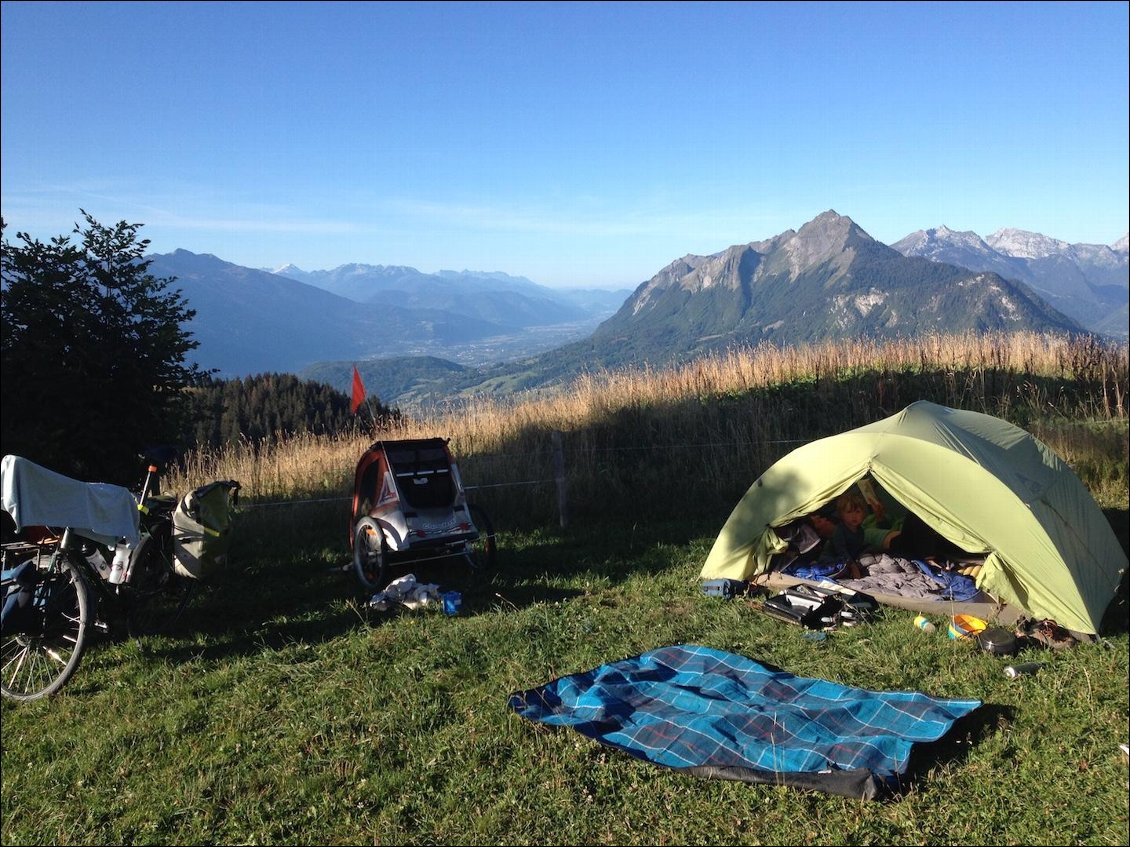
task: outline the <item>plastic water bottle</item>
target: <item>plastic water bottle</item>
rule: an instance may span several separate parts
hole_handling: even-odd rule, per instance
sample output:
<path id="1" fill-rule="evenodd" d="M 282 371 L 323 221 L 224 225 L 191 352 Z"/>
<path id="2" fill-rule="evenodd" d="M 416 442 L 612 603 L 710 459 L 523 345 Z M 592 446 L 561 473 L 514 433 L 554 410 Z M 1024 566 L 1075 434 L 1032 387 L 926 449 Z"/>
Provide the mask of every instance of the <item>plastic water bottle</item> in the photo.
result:
<path id="1" fill-rule="evenodd" d="M 119 542 L 115 548 L 115 552 L 108 579 L 111 584 L 120 584 L 124 581 L 126 569 L 129 562 L 130 550 L 128 545 L 124 542 Z"/>
<path id="2" fill-rule="evenodd" d="M 934 633 L 936 630 L 936 625 L 923 615 L 918 615 L 914 620 L 915 626 L 924 632 L 929 633 Z"/>
<path id="3" fill-rule="evenodd" d="M 1032 662 L 1006 666 L 1004 670 L 1005 675 L 1010 679 L 1014 679 L 1022 675 L 1033 674 L 1039 671 L 1043 664 L 1039 662 Z"/>
<path id="4" fill-rule="evenodd" d="M 460 592 L 452 591 L 442 594 L 443 608 L 445 613 L 452 616 L 460 614 L 462 606 L 462 597 Z"/>

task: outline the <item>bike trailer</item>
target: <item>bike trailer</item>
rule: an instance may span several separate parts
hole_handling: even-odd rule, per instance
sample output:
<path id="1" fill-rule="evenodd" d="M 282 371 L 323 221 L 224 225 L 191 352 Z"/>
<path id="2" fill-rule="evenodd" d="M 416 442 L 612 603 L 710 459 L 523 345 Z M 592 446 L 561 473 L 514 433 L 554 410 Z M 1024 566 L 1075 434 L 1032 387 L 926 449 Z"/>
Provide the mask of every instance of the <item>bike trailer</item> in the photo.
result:
<path id="1" fill-rule="evenodd" d="M 379 589 L 385 587 L 388 565 L 452 557 L 465 557 L 476 570 L 493 566 L 494 538 L 490 523 L 482 509 L 468 502 L 458 468 L 443 437 L 376 441 L 364 453 L 356 465 L 349 540 L 353 551 L 353 566 L 364 588 Z"/>
<path id="2" fill-rule="evenodd" d="M 378 441 L 367 450 L 358 463 L 355 475 L 351 540 L 355 540 L 356 522 L 369 517 L 381 526 L 386 544 L 391 551 L 436 547 L 473 540 L 479 534 L 468 512 L 467 500 L 458 469 L 443 438 Z"/>
<path id="3" fill-rule="evenodd" d="M 240 486 L 238 482 L 229 480 L 212 482 L 189 493 L 180 500 L 173 514 L 174 567 L 178 574 L 193 579 L 202 579 L 213 573 L 225 564 L 230 540 L 230 532 Z"/>

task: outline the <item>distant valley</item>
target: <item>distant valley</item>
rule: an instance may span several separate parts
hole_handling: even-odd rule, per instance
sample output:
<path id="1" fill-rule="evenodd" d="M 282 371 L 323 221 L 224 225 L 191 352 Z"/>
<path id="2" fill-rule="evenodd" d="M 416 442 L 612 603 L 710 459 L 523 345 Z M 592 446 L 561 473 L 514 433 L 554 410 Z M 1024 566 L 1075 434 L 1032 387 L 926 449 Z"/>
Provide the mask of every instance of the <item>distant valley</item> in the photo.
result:
<path id="1" fill-rule="evenodd" d="M 583 371 L 640 364 L 668 365 L 729 347 L 767 342 L 784 345 L 847 337 L 905 337 L 927 332 L 1022 330 L 1096 333 L 1124 341 L 1127 337 L 1128 268 L 1127 237 L 1112 245 L 1069 244 L 1034 233 L 1003 229 L 986 238 L 941 227 L 914 232 L 889 247 L 874 240 L 851 219 L 830 210 L 795 230 L 711 254 L 677 258 L 633 291 L 554 289 L 500 272 L 442 271 L 430 275 L 409 267 L 350 264 L 324 271 L 250 269 L 184 250 L 150 257 L 154 275 L 174 278 L 197 314 L 189 327 L 200 344 L 196 360 L 222 377 L 286 371 L 346 390 L 356 362 L 370 392 L 389 405 L 427 403 L 482 391 L 500 394 L 559 383 Z"/>
<path id="2" fill-rule="evenodd" d="M 548 350 L 585 336 L 618 308 L 630 291 L 553 289 L 501 273 L 448 272 L 427 275 L 413 269 L 348 264 L 335 270 L 308 273 L 291 268 L 278 272 L 242 267 L 210 255 L 179 251 L 149 256 L 152 274 L 173 279 L 196 313 L 189 327 L 200 347 L 194 353 L 197 363 L 225 378 L 267 372 L 298 373 L 320 362 L 340 360 L 360 361 L 399 356 L 439 356 L 470 365 L 481 365 Z"/>

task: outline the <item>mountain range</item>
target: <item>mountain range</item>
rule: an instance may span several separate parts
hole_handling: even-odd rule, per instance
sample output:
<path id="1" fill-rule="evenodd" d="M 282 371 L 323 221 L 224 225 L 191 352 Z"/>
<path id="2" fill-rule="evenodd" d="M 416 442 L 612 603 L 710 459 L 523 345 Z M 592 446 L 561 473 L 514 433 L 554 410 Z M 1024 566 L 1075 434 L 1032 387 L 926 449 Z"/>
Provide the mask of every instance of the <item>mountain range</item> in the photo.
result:
<path id="1" fill-rule="evenodd" d="M 196 314 L 189 329 L 200 343 L 196 361 L 224 377 L 264 372 L 290 372 L 346 389 L 356 361 L 372 394 L 393 405 L 481 390 L 503 392 L 558 382 L 586 369 L 637 364 L 667 365 L 732 346 L 767 342 L 783 345 L 847 337 L 906 337 L 925 332 L 1020 330 L 1099 333 L 1125 340 L 1127 333 L 1127 238 L 1109 246 L 1073 244 L 1018 230 L 1001 230 L 987 238 L 942 227 L 915 232 L 889 247 L 873 239 L 851 219 L 829 210 L 795 230 L 705 256 L 687 255 L 673 261 L 633 291 L 553 289 L 500 272 L 442 271 L 430 275 L 409 267 L 350 264 L 320 271 L 251 269 L 183 250 L 149 257 L 154 275 L 174 278 Z"/>
<path id="2" fill-rule="evenodd" d="M 660 365 L 737 345 L 765 342 L 787 345 L 846 337 L 898 338 L 933 332 L 1022 329 L 1080 332 L 1082 326 L 1053 309 L 1026 286 L 991 272 L 977 271 L 904 254 L 873 239 L 849 218 L 828 210 L 795 231 L 789 230 L 768 240 L 733 246 L 710 256 L 687 255 L 673 262 L 637 290 L 618 312 L 598 327 L 590 340 L 593 358 L 616 363 L 645 360 Z"/>
<path id="3" fill-rule="evenodd" d="M 629 291 L 554 289 L 502 273 L 451 272 L 425 274 L 411 268 L 347 264 L 330 271 L 305 272 L 291 266 L 277 272 L 234 265 L 212 255 L 178 251 L 147 256 L 153 276 L 173 279 L 196 314 L 188 327 L 200 345 L 194 352 L 196 363 L 224 378 L 267 372 L 297 372 L 325 360 L 364 360 L 394 356 L 439 356 L 477 366 L 551 348 L 588 335 L 598 323 L 619 307 Z"/>
<path id="4" fill-rule="evenodd" d="M 1125 339 L 1128 334 L 1128 248 L 1126 235 L 1113 245 L 1072 244 L 1035 233 L 1014 229 L 1002 229 L 983 239 L 974 232 L 958 232 L 942 227 L 912 233 L 891 246 L 904 255 L 917 256 L 974 270 L 992 271 L 1007 279 L 1024 282 L 1044 300 L 1091 331 Z"/>

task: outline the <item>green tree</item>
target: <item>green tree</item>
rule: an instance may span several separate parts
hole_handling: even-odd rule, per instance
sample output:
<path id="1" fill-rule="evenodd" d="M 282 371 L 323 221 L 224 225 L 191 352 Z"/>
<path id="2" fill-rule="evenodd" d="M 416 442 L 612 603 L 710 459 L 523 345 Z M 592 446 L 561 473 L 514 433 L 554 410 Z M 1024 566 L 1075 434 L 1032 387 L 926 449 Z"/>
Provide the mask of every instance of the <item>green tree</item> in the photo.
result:
<path id="1" fill-rule="evenodd" d="M 189 391 L 192 425 L 186 428 L 186 439 L 192 447 L 217 447 L 237 441 L 256 443 L 273 440 L 277 437 L 302 433 L 333 435 L 355 431 L 364 425 L 360 417 L 350 412 L 351 397 L 325 383 L 302 380 L 291 374 L 265 373 L 226 380 L 207 375 L 198 380 Z M 373 396 L 367 406 L 385 426 L 401 418 L 399 410 L 387 407 Z"/>
<path id="2" fill-rule="evenodd" d="M 154 277 L 144 256 L 149 240 L 137 238 L 141 224 L 102 225 L 80 208 L 85 224 L 72 230 L 82 243 L 72 243 L 72 236 L 57 236 L 45 244 L 20 231 L 15 245 L 2 238 L 0 317 L 0 400 L 0 440 L 4 454 L 15 453 L 75 478 L 133 485 L 140 471 L 139 455 L 152 446 L 175 442 L 182 429 L 184 387 L 200 375 L 197 365 L 186 363 L 186 355 L 199 344 L 183 326 L 195 316 L 180 291 L 168 288 L 176 279 Z M 8 224 L 0 220 L 0 233 Z"/>

